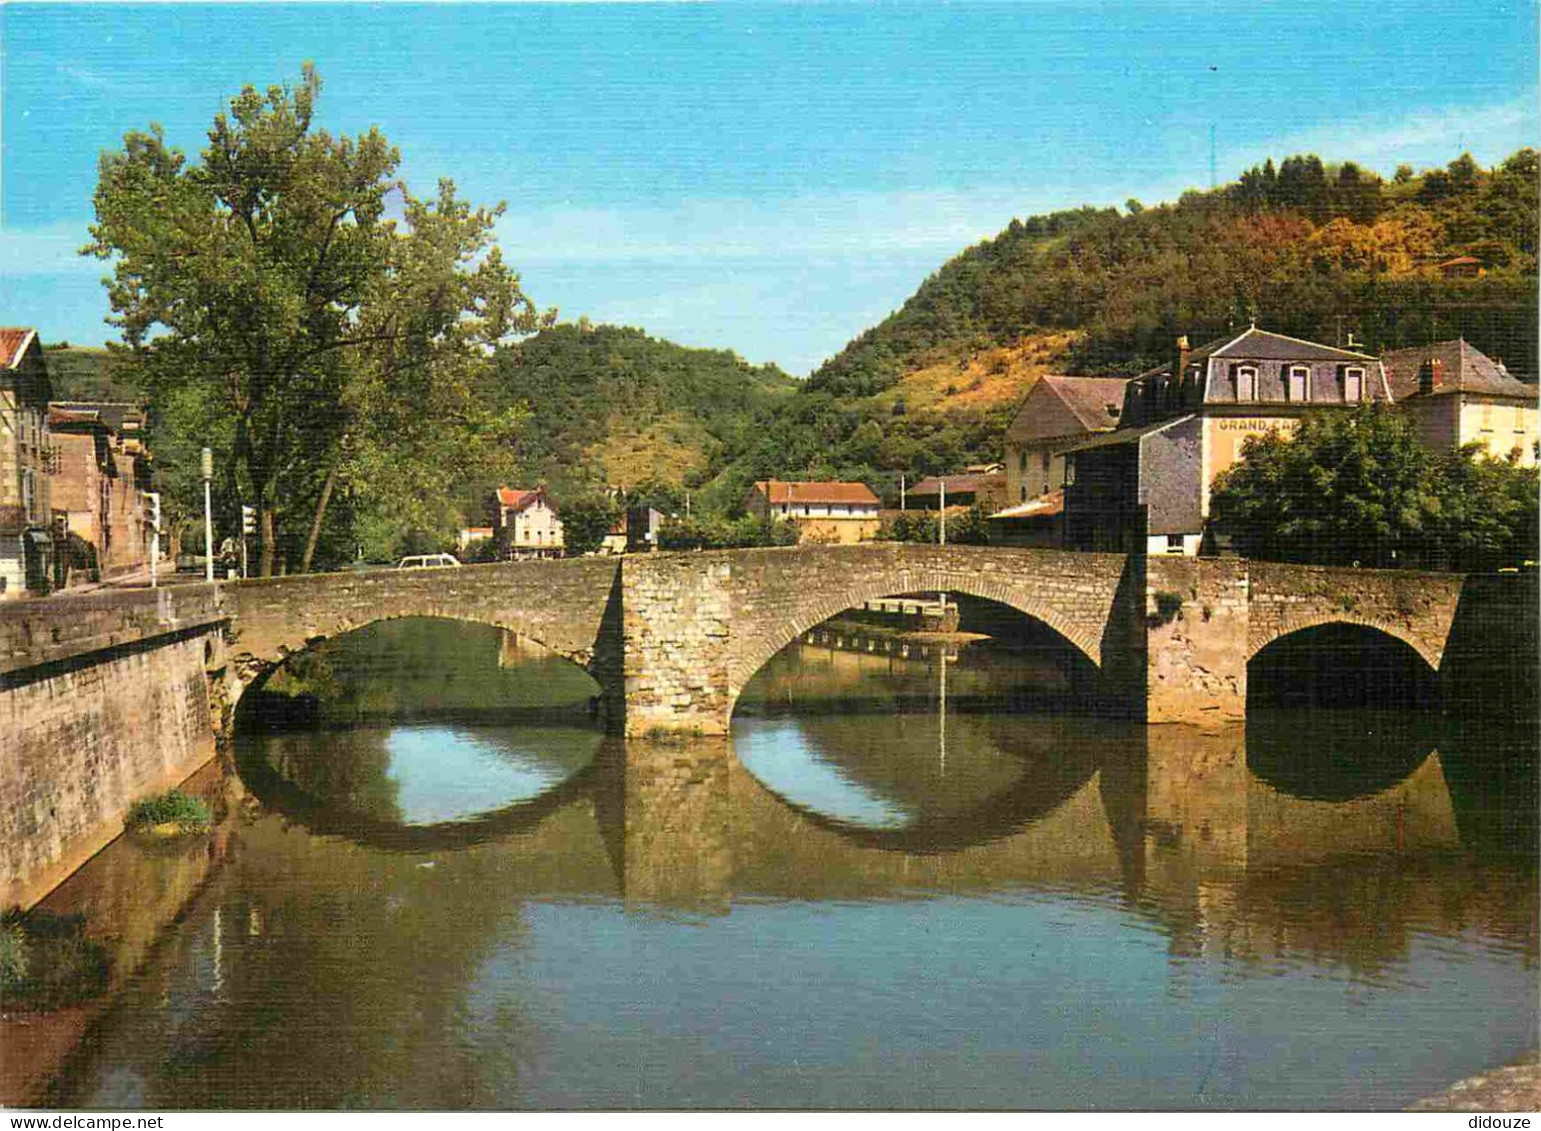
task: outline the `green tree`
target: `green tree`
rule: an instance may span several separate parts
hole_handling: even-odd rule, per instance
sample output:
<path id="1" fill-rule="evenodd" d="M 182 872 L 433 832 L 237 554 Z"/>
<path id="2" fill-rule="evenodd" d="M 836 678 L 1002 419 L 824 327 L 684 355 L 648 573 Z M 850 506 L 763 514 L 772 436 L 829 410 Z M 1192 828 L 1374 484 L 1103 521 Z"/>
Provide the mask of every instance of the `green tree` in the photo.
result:
<path id="1" fill-rule="evenodd" d="M 1420 445 L 1407 418 L 1376 405 L 1348 414 L 1320 414 L 1306 417 L 1290 439 L 1275 433 L 1248 439 L 1240 461 L 1217 479 L 1212 499 L 1212 513 L 1218 527 L 1231 533 L 1247 556 L 1277 560 L 1387 568 L 1416 566 L 1485 570 L 1527 558 L 1537 529 L 1536 470 L 1482 457 L 1474 447 L 1439 456 Z"/>
<path id="2" fill-rule="evenodd" d="M 620 514 L 620 509 L 609 497 L 592 493 L 561 502 L 560 511 L 565 551 L 569 557 L 598 551 Z"/>
<path id="3" fill-rule="evenodd" d="M 196 163 L 167 144 L 160 126 L 126 135 L 122 151 L 102 156 L 88 253 L 114 264 L 107 294 L 134 373 L 149 396 L 157 452 L 176 469 L 171 487 L 186 496 L 197 475 L 188 466 L 199 445 L 216 450 L 227 500 L 238 496 L 257 507 L 261 574 L 274 573 L 282 544 L 307 565 L 337 482 L 353 464 L 354 488 L 368 502 L 411 503 L 420 492 L 402 481 L 412 462 L 441 459 L 452 434 L 475 414 L 450 411 L 468 388 L 464 373 L 479 347 L 536 329 L 543 321 L 489 240 L 497 210 L 470 209 L 444 181 L 434 202 L 420 202 L 393 176 L 400 157 L 376 128 L 355 138 L 335 137 L 312 125 L 321 80 L 308 64 L 298 87 L 245 88 L 216 119 Z M 387 203 L 399 198 L 404 220 L 388 219 Z M 493 432 L 511 421 L 477 421 Z M 416 422 L 415 434 L 394 426 Z"/>

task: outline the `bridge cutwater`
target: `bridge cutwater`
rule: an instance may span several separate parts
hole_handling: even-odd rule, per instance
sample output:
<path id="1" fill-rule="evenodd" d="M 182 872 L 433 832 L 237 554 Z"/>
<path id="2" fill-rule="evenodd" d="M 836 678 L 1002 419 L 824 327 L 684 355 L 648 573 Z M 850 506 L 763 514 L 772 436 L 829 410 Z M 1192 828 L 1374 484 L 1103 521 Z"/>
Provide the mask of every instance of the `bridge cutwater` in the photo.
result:
<path id="1" fill-rule="evenodd" d="M 772 655 L 825 620 L 866 601 L 900 594 L 957 593 L 1006 605 L 1052 629 L 1099 673 L 1090 706 L 1101 713 L 1153 723 L 1212 724 L 1246 717 L 1248 661 L 1274 642 L 1325 624 L 1355 624 L 1403 642 L 1436 674 L 1446 710 L 1524 717 L 1536 709 L 1537 591 L 1535 575 L 1491 577 L 999 548 L 888 543 L 533 561 L 447 570 L 350 572 L 45 599 L 0 606 L 0 901 L 28 906 L 117 834 L 132 800 L 179 783 L 215 754 L 242 696 L 293 653 L 382 619 L 427 616 L 490 624 L 523 635 L 582 666 L 595 678 L 608 726 L 636 741 L 672 734 L 726 735 L 739 692 Z"/>

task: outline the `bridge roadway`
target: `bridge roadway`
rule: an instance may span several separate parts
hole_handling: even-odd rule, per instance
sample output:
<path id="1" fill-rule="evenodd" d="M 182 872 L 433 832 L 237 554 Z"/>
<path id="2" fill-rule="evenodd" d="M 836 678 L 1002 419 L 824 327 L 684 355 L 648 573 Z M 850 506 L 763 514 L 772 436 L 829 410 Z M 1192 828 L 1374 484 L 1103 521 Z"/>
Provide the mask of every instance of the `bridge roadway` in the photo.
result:
<path id="1" fill-rule="evenodd" d="M 1000 602 L 1052 628 L 1100 673 L 1091 694 L 1102 713 L 1154 722 L 1212 722 L 1244 718 L 1248 661 L 1273 641 L 1324 623 L 1355 623 L 1402 641 L 1439 674 L 1447 699 L 1518 714 L 1535 708 L 1536 579 L 1313 568 L 1230 560 L 1155 559 L 1042 550 L 885 543 L 593 558 L 474 566 L 453 570 L 352 572 L 17 602 L 0 606 L 0 881 L 6 903 L 34 900 L 115 835 L 132 800 L 177 783 L 213 756 L 240 697 L 289 656 L 321 640 L 391 617 L 434 616 L 490 624 L 523 634 L 584 667 L 597 680 L 609 724 L 630 736 L 727 733 L 735 702 L 748 680 L 777 650 L 841 610 L 884 595 L 949 591 Z"/>

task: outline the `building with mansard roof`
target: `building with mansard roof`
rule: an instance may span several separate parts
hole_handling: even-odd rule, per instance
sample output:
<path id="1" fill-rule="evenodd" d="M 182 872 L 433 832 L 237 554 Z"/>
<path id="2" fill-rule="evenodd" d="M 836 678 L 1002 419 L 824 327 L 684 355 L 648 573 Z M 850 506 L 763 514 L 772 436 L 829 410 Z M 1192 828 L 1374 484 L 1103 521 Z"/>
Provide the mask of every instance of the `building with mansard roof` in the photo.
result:
<path id="1" fill-rule="evenodd" d="M 1394 399 L 1380 358 L 1354 349 L 1329 346 L 1253 328 L 1191 349 L 1185 336 L 1177 340 L 1170 362 L 1129 380 L 1117 430 L 1079 442 L 1065 450 L 1065 544 L 1074 549 L 1192 555 L 1198 552 L 1210 511 L 1210 496 L 1215 479 L 1239 459 L 1246 439 L 1272 432 L 1291 433 L 1308 411 L 1349 410 L 1371 402 L 1391 403 Z"/>

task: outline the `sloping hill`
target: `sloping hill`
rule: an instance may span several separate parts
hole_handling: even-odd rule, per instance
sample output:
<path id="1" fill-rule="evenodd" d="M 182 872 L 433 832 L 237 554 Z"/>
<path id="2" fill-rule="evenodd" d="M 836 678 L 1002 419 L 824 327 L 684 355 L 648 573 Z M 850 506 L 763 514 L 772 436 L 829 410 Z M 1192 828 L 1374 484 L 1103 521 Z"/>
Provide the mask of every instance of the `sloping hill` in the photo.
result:
<path id="1" fill-rule="evenodd" d="M 139 389 L 117 370 L 114 356 L 104 347 L 50 346 L 45 343 L 44 353 L 55 400 L 114 401 L 137 401 L 142 399 Z"/>
<path id="2" fill-rule="evenodd" d="M 1187 192 L 1178 203 L 1147 208 L 1132 200 L 1125 210 L 1088 208 L 1013 221 L 997 236 L 963 252 L 934 273 L 896 313 L 859 336 L 811 376 L 807 388 L 857 398 L 887 390 L 909 373 L 1050 330 L 1081 330 L 1070 361 L 1079 370 L 1135 369 L 1162 359 L 1176 333 L 1204 341 L 1252 318 L 1280 332 L 1332 342 L 1352 331 L 1374 350 L 1459 334 L 1523 372 L 1536 373 L 1537 151 L 1526 149 L 1487 171 L 1467 157 L 1418 176 L 1406 166 L 1388 183 L 1348 162 L 1334 167 L 1308 155 L 1248 170 L 1237 182 L 1209 192 Z M 1477 259 L 1482 278 L 1446 278 L 1439 265 L 1461 255 Z"/>
<path id="3" fill-rule="evenodd" d="M 527 406 L 532 415 L 518 454 L 526 474 L 564 490 L 599 484 L 634 485 L 652 480 L 670 486 L 693 485 L 715 474 L 729 454 L 739 452 L 793 392 L 797 382 L 775 366 L 754 366 L 729 351 L 694 349 L 652 338 L 637 329 L 583 323 L 559 325 L 500 353 L 488 382 L 488 396 Z"/>
<path id="4" fill-rule="evenodd" d="M 1178 333 L 1198 344 L 1255 321 L 1269 329 L 1331 344 L 1353 339 L 1375 352 L 1460 335 L 1532 381 L 1537 373 L 1537 218 L 1541 208 L 1537 152 L 1526 148 L 1490 170 L 1466 157 L 1419 175 L 1405 166 L 1388 182 L 1350 163 L 1331 166 L 1308 154 L 1250 169 L 1235 183 L 1149 208 L 1131 200 L 1124 210 L 1087 208 L 1012 221 L 1000 234 L 962 252 L 929 277 L 893 315 L 861 334 L 814 373 L 778 416 L 719 476 L 721 498 L 732 499 L 754 478 L 838 475 L 891 491 L 899 473 L 947 472 L 1001 457 L 1004 430 L 1015 406 L 1043 371 L 1127 376 L 1165 360 Z"/>

